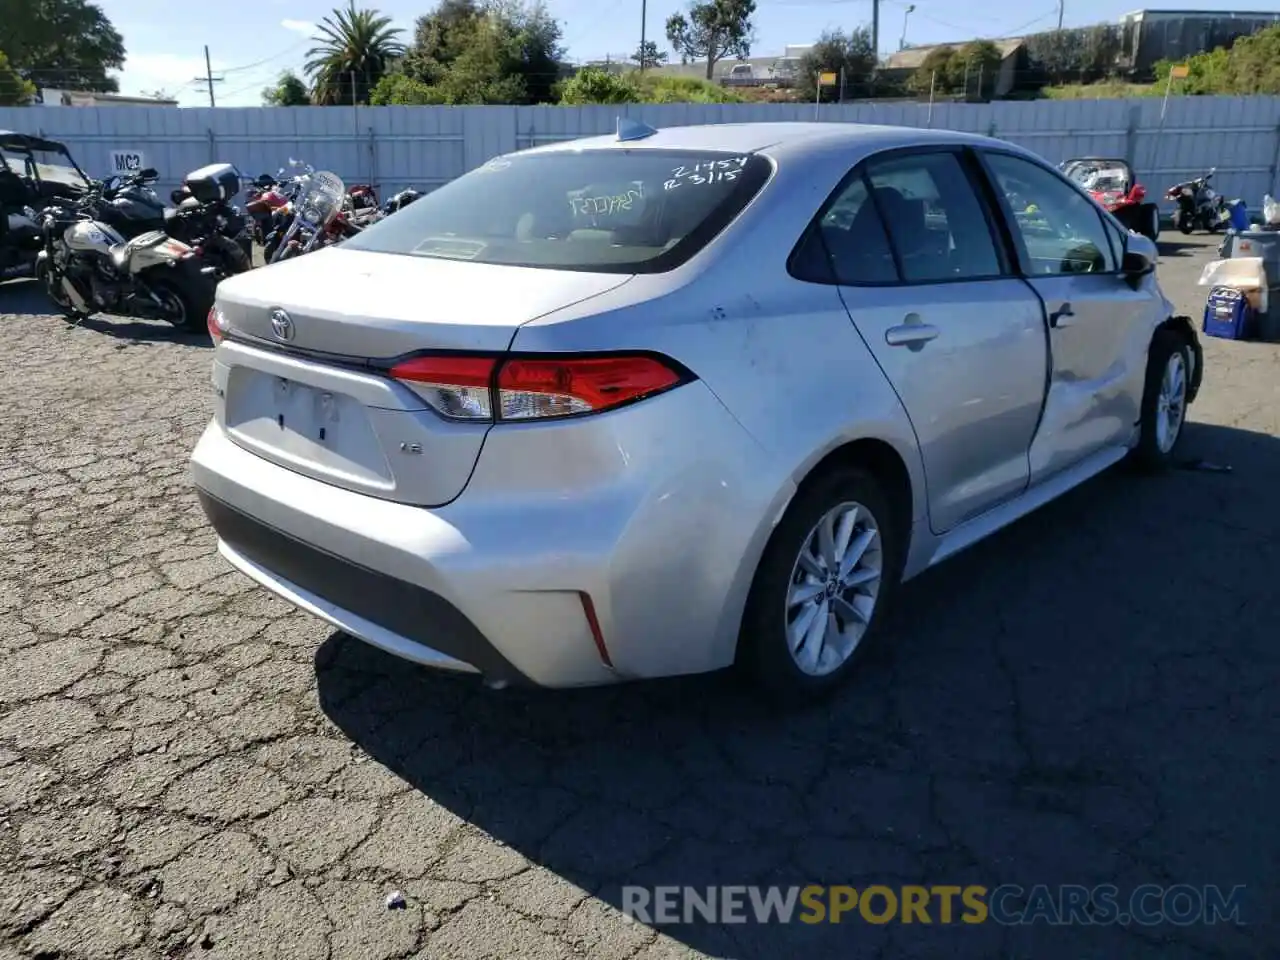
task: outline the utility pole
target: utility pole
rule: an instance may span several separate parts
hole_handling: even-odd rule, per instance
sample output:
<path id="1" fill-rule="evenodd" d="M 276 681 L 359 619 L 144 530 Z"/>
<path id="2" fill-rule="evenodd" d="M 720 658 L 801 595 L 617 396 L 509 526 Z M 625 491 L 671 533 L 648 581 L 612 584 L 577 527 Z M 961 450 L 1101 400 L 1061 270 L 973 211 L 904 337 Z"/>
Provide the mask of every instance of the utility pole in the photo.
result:
<path id="1" fill-rule="evenodd" d="M 639 70 L 643 74 L 646 64 L 646 31 L 647 9 L 647 0 L 641 0 L 641 25 L 639 55 L 640 59 Z"/>
<path id="2" fill-rule="evenodd" d="M 880 0 L 872 0 L 872 36 L 873 56 L 875 63 L 875 67 L 878 67 L 879 61 L 879 34 L 880 12 Z"/>
<path id="3" fill-rule="evenodd" d="M 216 106 L 214 90 L 214 83 L 223 82 L 223 77 L 214 77 L 212 73 L 209 49 L 207 45 L 204 48 L 204 55 L 206 63 L 206 75 L 202 77 L 193 78 L 193 83 L 202 83 L 207 84 L 209 99 L 209 104 L 211 108 Z"/>
<path id="4" fill-rule="evenodd" d="M 1064 0 L 1059 0 L 1058 7 L 1057 30 L 1060 31 L 1063 29 L 1064 8 Z"/>

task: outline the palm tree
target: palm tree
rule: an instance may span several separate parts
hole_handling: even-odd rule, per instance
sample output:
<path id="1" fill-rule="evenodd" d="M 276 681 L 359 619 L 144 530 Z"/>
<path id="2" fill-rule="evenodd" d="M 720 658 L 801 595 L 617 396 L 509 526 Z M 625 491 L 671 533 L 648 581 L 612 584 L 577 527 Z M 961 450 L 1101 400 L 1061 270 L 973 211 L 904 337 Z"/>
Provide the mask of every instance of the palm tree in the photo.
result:
<path id="1" fill-rule="evenodd" d="M 317 29 L 317 39 L 320 45 L 308 51 L 305 69 L 312 82 L 312 99 L 318 105 L 330 105 L 368 102 L 369 92 L 386 72 L 393 61 L 404 53 L 404 46 L 397 38 L 403 31 L 391 26 L 391 19 L 372 9 L 356 9 L 354 0 L 350 0 L 347 9 L 334 9 L 332 16 L 324 17 Z"/>

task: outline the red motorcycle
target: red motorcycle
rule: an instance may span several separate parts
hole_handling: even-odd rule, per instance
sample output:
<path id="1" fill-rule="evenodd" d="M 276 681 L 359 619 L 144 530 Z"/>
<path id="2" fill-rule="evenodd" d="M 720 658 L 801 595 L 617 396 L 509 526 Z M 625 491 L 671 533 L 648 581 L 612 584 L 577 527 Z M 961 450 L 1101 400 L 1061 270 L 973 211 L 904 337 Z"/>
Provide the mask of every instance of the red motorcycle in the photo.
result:
<path id="1" fill-rule="evenodd" d="M 380 205 L 375 187 L 370 184 L 354 184 L 348 188 L 347 195 L 352 210 L 358 212 L 371 209 L 376 210 Z"/>

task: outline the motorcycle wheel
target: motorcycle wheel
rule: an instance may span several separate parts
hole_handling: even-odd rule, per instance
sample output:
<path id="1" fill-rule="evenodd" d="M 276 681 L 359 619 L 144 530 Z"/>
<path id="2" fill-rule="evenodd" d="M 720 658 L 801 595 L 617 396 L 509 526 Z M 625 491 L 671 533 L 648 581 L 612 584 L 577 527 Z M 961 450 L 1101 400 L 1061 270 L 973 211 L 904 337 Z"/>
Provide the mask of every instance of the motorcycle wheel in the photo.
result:
<path id="1" fill-rule="evenodd" d="M 1186 235 L 1190 235 L 1194 229 L 1194 219 L 1192 215 L 1185 211 L 1180 211 L 1176 219 L 1176 225 L 1180 232 Z"/>
<path id="2" fill-rule="evenodd" d="M 150 286 L 165 307 L 166 315 L 164 319 L 176 328 L 185 332 L 191 332 L 202 328 L 206 321 L 207 309 L 202 313 L 192 293 L 181 286 L 166 279 L 151 280 Z"/>
<path id="3" fill-rule="evenodd" d="M 46 261 L 38 261 L 35 270 L 35 276 L 49 298 L 59 309 L 62 314 L 68 318 L 75 319 L 79 316 L 62 287 L 61 280 L 54 272 Z"/>

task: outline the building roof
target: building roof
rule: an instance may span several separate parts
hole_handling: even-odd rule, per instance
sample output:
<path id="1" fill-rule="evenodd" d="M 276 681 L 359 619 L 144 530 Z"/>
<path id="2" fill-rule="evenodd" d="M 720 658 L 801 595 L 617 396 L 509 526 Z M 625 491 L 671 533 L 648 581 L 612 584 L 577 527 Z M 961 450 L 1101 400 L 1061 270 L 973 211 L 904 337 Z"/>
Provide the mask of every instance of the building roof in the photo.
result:
<path id="1" fill-rule="evenodd" d="M 918 69 L 930 53 L 939 48 L 953 48 L 957 49 L 975 40 L 965 40 L 956 42 L 915 46 L 896 52 L 888 57 L 885 65 L 887 69 Z M 1014 55 L 1024 44 L 1024 37 L 995 39 L 991 41 L 1000 50 L 1001 58 L 1006 59 Z"/>
<path id="2" fill-rule="evenodd" d="M 1262 20 L 1280 20 L 1280 12 L 1274 11 L 1209 11 L 1162 9 L 1144 9 L 1126 13 L 1120 18 L 1121 22 L 1151 18 L 1170 19 L 1225 19 Z"/>
<path id="3" fill-rule="evenodd" d="M 81 91 L 44 88 L 41 92 L 41 99 L 45 105 L 82 106 L 100 105 L 179 106 L 176 99 L 162 99 L 151 97 L 134 96 L 88 91 Z"/>

